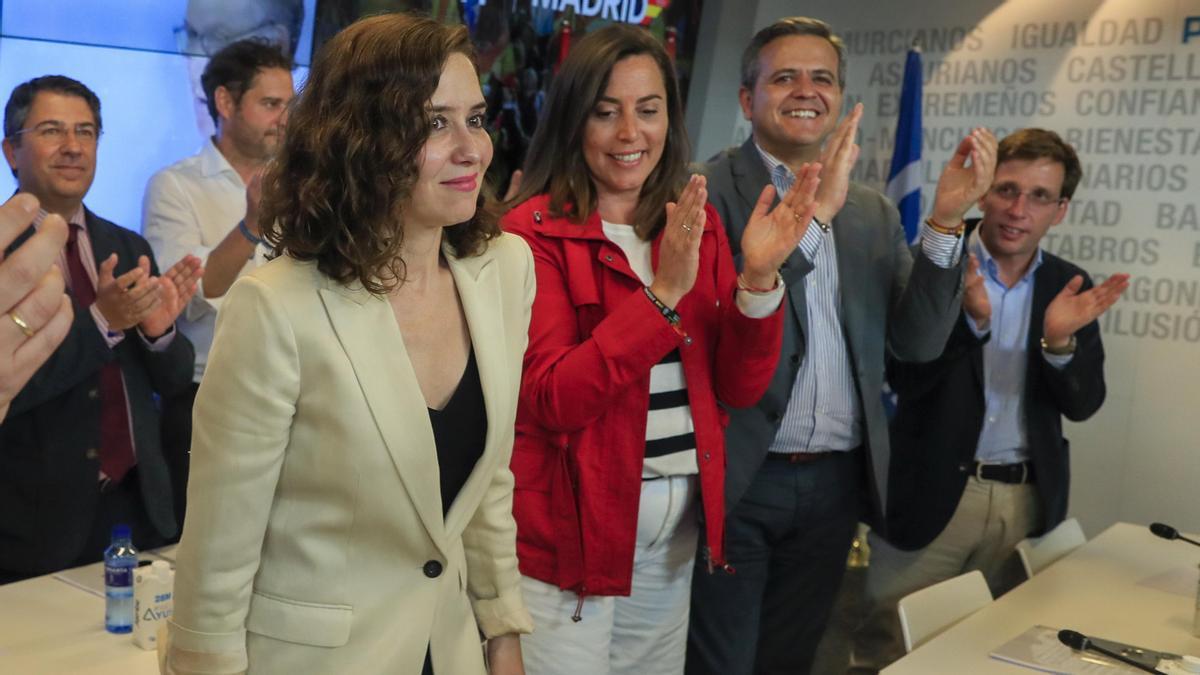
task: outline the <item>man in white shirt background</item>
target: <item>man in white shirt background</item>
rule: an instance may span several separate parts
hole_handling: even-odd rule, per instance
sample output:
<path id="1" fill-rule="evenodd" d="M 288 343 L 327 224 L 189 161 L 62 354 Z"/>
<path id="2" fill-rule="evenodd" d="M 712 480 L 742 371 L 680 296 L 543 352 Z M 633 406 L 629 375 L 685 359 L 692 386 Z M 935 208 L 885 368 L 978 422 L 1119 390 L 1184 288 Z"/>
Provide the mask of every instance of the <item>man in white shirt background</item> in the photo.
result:
<path id="1" fill-rule="evenodd" d="M 291 59 L 272 43 L 257 38 L 234 42 L 213 55 L 200 78 L 216 131 L 198 153 L 159 171 L 149 181 L 143 203 L 143 232 L 162 264 L 169 265 L 189 254 L 204 260 L 205 272 L 198 291 L 180 319 L 180 329 L 195 344 L 196 356 L 193 384 L 187 391 L 163 401 L 164 446 L 175 451 L 167 453 L 185 464 L 171 469 L 176 483 L 176 517 L 183 519 L 187 474 L 187 450 L 190 444 L 192 403 L 205 367 L 221 298 L 239 275 L 264 261 L 257 215 L 262 170 L 282 142 L 288 107 L 294 95 Z"/>

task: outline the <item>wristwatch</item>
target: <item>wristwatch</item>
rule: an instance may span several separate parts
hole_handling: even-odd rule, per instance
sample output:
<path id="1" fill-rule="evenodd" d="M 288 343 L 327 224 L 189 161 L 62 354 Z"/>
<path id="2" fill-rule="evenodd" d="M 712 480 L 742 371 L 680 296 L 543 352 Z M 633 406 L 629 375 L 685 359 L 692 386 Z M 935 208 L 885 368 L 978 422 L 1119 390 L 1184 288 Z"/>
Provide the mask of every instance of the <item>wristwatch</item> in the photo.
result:
<path id="1" fill-rule="evenodd" d="M 1072 355 L 1076 351 L 1077 341 L 1075 335 L 1072 334 L 1067 344 L 1063 347 L 1055 349 L 1048 344 L 1044 336 L 1040 340 L 1041 347 L 1044 352 L 1051 355 L 1060 356 Z"/>

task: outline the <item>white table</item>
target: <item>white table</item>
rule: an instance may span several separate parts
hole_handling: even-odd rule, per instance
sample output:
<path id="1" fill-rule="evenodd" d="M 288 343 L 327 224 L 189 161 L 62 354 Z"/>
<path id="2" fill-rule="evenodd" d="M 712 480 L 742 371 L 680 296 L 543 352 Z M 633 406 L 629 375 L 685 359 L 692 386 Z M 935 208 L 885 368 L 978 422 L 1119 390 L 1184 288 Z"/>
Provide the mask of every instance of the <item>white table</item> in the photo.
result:
<path id="1" fill-rule="evenodd" d="M 1145 526 L 1119 523 L 1002 597 L 885 669 L 884 675 L 963 673 L 975 675 L 1035 672 L 988 657 L 991 651 L 1037 624 L 1075 630 L 1085 634 L 1166 652 L 1200 655 L 1200 639 L 1191 635 L 1200 549 L 1180 541 L 1166 541 L 1151 534 Z"/>
<path id="2" fill-rule="evenodd" d="M 159 673 L 155 651 L 146 651 L 134 645 L 131 634 L 111 634 L 104 630 L 103 562 L 68 571 L 62 576 L 49 575 L 0 586 L 0 674 L 41 675 L 149 675 Z M 151 553 L 139 556 L 145 559 L 170 558 L 170 551 L 162 555 Z M 65 581 L 61 577 L 83 580 L 93 590 Z"/>

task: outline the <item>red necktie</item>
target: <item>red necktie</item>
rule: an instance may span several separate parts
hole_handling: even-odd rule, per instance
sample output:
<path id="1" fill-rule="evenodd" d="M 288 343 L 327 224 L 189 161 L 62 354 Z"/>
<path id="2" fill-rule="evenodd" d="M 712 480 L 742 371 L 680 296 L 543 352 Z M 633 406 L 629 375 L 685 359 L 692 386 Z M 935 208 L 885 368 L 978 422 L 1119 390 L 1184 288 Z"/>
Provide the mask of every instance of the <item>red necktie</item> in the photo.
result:
<path id="1" fill-rule="evenodd" d="M 99 457 L 101 471 L 114 482 L 120 482 L 135 462 L 132 439 L 130 431 L 125 391 L 119 364 L 114 360 L 101 367 L 99 391 L 101 404 Z M 96 294 L 92 282 L 83 265 L 78 242 L 79 225 L 71 224 L 66 250 L 67 263 L 71 279 L 71 289 L 80 306 L 88 308 L 95 302 Z"/>

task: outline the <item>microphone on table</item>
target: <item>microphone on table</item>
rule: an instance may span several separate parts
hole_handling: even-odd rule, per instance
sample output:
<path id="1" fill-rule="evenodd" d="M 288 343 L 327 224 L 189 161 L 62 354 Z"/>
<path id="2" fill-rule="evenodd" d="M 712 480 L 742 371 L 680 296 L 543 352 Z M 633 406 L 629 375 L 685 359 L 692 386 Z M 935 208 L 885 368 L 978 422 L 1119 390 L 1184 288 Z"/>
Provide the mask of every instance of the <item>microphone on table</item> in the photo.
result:
<path id="1" fill-rule="evenodd" d="M 1173 540 L 1178 539 L 1189 543 L 1196 546 L 1200 546 L 1200 542 L 1195 541 L 1180 534 L 1177 529 L 1163 523 L 1155 522 L 1149 526 L 1150 531 L 1155 535 L 1166 540 Z"/>
<path id="2" fill-rule="evenodd" d="M 1162 671 L 1152 668 L 1118 653 L 1101 647 L 1092 642 L 1087 636 L 1073 630 L 1066 629 L 1058 631 L 1058 637 L 1061 643 L 1077 651 L 1085 651 L 1090 650 L 1143 671 L 1160 675 L 1165 675 Z"/>

